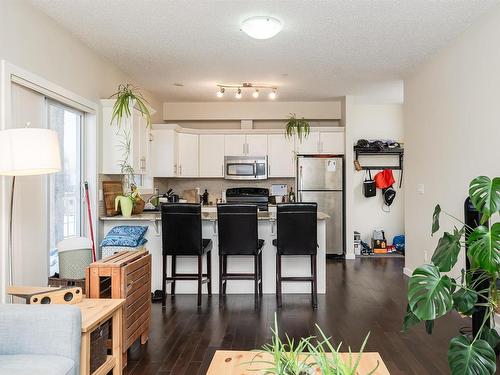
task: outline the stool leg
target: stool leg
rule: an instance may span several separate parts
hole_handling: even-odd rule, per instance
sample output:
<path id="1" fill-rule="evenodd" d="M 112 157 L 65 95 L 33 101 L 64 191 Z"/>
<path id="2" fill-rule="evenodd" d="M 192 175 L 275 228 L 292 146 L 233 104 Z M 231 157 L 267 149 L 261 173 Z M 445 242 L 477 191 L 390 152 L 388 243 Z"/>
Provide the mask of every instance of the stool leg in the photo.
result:
<path id="1" fill-rule="evenodd" d="M 254 255 L 254 295 L 255 303 L 257 303 L 259 294 L 259 269 L 258 254 Z"/>
<path id="2" fill-rule="evenodd" d="M 277 302 L 277 306 L 280 307 L 282 306 L 281 279 L 281 256 L 277 253 L 276 260 L 276 290 Z"/>
<path id="3" fill-rule="evenodd" d="M 223 255 L 219 255 L 219 298 L 220 302 L 222 300 L 223 292 Z"/>
<path id="4" fill-rule="evenodd" d="M 223 255 L 223 274 L 226 275 L 227 275 L 227 259 L 228 261 L 227 255 Z M 227 280 L 224 280 L 223 287 L 223 293 L 224 297 L 226 295 L 227 285 Z"/>
<path id="5" fill-rule="evenodd" d="M 163 255 L 162 260 L 163 265 L 162 270 L 162 307 L 165 307 L 166 305 L 166 284 L 167 270 L 166 272 L 167 266 L 167 256 L 165 255 Z"/>
<path id="6" fill-rule="evenodd" d="M 208 296 L 212 296 L 212 282 L 211 263 L 211 251 L 210 251 L 206 253 L 207 261 L 207 273 L 208 283 L 207 281 Z"/>
<path id="7" fill-rule="evenodd" d="M 318 308 L 317 307 L 317 264 L 316 260 L 317 256 L 313 255 L 311 258 L 313 273 L 312 271 L 313 280 L 312 287 L 313 295 L 312 304 L 314 309 Z"/>
<path id="8" fill-rule="evenodd" d="M 259 281 L 260 279 L 259 288 L 259 294 L 262 298 L 263 292 L 263 269 L 262 256 L 262 252 L 260 252 L 258 256 L 259 264 Z"/>
<path id="9" fill-rule="evenodd" d="M 199 307 L 201 306 L 202 286 L 202 255 L 198 255 L 198 279 L 197 277 L 198 285 L 197 305 Z"/>
<path id="10" fill-rule="evenodd" d="M 172 255 L 171 264 L 171 274 L 173 279 L 174 277 L 171 287 L 171 296 L 173 297 L 175 294 L 176 280 L 175 282 L 176 272 L 176 255 Z"/>

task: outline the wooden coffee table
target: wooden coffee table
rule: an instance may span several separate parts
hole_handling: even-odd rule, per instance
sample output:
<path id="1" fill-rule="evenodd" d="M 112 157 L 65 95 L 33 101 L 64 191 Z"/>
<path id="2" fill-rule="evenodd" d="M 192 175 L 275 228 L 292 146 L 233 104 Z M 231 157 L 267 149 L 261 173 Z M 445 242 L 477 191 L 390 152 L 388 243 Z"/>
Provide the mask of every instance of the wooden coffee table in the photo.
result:
<path id="1" fill-rule="evenodd" d="M 207 375 L 261 375 L 264 373 L 258 370 L 269 367 L 269 365 L 257 362 L 261 361 L 269 361 L 273 358 L 267 354 L 262 354 L 258 352 L 246 351 L 226 351 L 218 350 L 214 355 L 207 373 Z M 378 361 L 378 368 L 373 375 L 390 375 L 386 367 L 379 354 L 375 352 L 370 353 L 363 353 L 360 362 L 357 373 L 362 374 L 366 374 L 376 367 Z M 350 353 L 340 353 L 346 360 Z M 354 359 L 357 353 L 352 353 Z M 251 363 L 253 359 L 255 363 Z"/>

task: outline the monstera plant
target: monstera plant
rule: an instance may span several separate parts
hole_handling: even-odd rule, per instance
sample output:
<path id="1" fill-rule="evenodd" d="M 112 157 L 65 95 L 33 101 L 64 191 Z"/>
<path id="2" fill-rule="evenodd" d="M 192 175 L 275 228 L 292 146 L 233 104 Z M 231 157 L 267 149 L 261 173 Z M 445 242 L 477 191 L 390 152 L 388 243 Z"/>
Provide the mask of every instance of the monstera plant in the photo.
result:
<path id="1" fill-rule="evenodd" d="M 489 219 L 500 212 L 500 177 L 492 179 L 481 175 L 470 182 L 469 195 L 472 204 L 482 216 L 478 227 L 471 227 L 445 211 L 438 204 L 435 208 L 432 223 L 432 236 L 440 230 L 440 216 L 443 214 L 460 223 L 459 228 L 455 227 L 452 232 L 444 232 L 439 240 L 430 264 L 426 264 L 414 270 L 408 285 L 408 304 L 402 330 L 406 331 L 414 325 L 424 321 L 427 332 L 431 335 L 435 320 L 454 310 L 462 314 L 471 316 L 477 310 L 484 312 L 484 318 L 475 335 L 460 335 L 451 339 L 448 352 L 448 362 L 452 375 L 492 374 L 496 372 L 495 354 L 494 349 L 500 342 L 500 337 L 490 325 L 498 300 L 496 283 L 500 268 L 500 221 L 488 226 Z M 460 278 L 456 279 L 446 274 L 456 265 L 461 248 L 467 244 L 470 267 L 467 271 L 462 269 Z"/>

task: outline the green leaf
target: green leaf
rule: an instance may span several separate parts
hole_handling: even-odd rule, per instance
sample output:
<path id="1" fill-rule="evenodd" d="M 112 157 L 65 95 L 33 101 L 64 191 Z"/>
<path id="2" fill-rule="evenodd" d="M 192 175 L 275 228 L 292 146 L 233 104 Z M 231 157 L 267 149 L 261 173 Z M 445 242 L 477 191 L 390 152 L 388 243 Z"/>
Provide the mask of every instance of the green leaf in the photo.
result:
<path id="1" fill-rule="evenodd" d="M 487 341 L 491 348 L 495 349 L 500 343 L 500 336 L 494 328 L 483 327 L 483 331 L 481 333 L 480 338 L 486 341 Z"/>
<path id="2" fill-rule="evenodd" d="M 415 269 L 409 281 L 408 288 L 408 302 L 413 313 L 421 320 L 433 320 L 444 315 L 451 310 L 453 305 L 452 294 L 452 286 L 450 278 L 445 275 L 441 275 L 438 268 L 434 265 L 427 264 Z"/>
<path id="3" fill-rule="evenodd" d="M 416 325 L 422 321 L 411 311 L 409 304 L 408 306 L 407 304 L 407 311 L 403 319 L 403 333 L 407 333 L 409 329 L 410 328 Z"/>
<path id="4" fill-rule="evenodd" d="M 459 336 L 454 338 L 450 342 L 450 346 L 448 352 L 448 361 L 451 372 L 452 375 L 479 375 L 494 374 L 496 370 L 495 353 L 486 340 L 479 339 L 472 342 L 465 336 Z"/>
<path id="5" fill-rule="evenodd" d="M 441 211 L 441 208 L 439 204 L 437 205 L 436 205 L 434 210 L 432 224 L 432 231 L 431 235 L 432 235 L 438 231 L 440 227 L 439 219 Z"/>
<path id="6" fill-rule="evenodd" d="M 469 313 L 472 309 L 477 301 L 478 297 L 474 291 L 464 289 L 460 289 L 453 294 L 453 300 L 454 308 L 458 311 L 465 314 Z"/>
<path id="7" fill-rule="evenodd" d="M 463 234 L 463 230 L 457 231 L 459 230 L 455 229 L 453 235 L 449 233 L 445 232 L 439 240 L 438 244 L 434 253 L 431 260 L 433 264 L 437 266 L 441 272 L 449 272 L 456 263 L 458 258 L 458 255 L 461 249 L 460 240 Z"/>
<path id="8" fill-rule="evenodd" d="M 489 218 L 493 214 L 500 211 L 500 177 L 497 177 L 492 180 L 486 176 L 480 176 L 471 181 L 469 188 L 469 195 L 474 206 L 477 210 L 483 214 L 480 224 L 484 224 Z"/>
<path id="9" fill-rule="evenodd" d="M 500 269 L 500 222 L 492 225 L 491 230 L 483 226 L 477 227 L 470 235 L 468 239 L 468 246 L 469 244 L 468 254 L 475 263 L 478 266 L 488 272 L 495 273 Z"/>

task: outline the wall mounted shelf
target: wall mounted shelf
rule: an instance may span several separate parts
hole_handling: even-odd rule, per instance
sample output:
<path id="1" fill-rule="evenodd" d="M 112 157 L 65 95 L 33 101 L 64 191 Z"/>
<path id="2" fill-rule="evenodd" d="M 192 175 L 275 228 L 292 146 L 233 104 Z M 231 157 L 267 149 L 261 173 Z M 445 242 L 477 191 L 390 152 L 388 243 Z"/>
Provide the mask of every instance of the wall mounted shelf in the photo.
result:
<path id="1" fill-rule="evenodd" d="M 362 147 L 354 146 L 355 160 L 359 161 L 359 156 L 373 156 L 377 155 L 381 156 L 388 155 L 394 155 L 398 157 L 399 164 L 394 166 L 387 165 L 385 166 L 375 166 L 377 165 L 363 166 L 360 162 L 362 170 L 381 170 L 385 169 L 398 170 L 403 170 L 404 148 L 397 147 L 395 148 L 388 148 L 381 150 L 376 147 Z"/>

